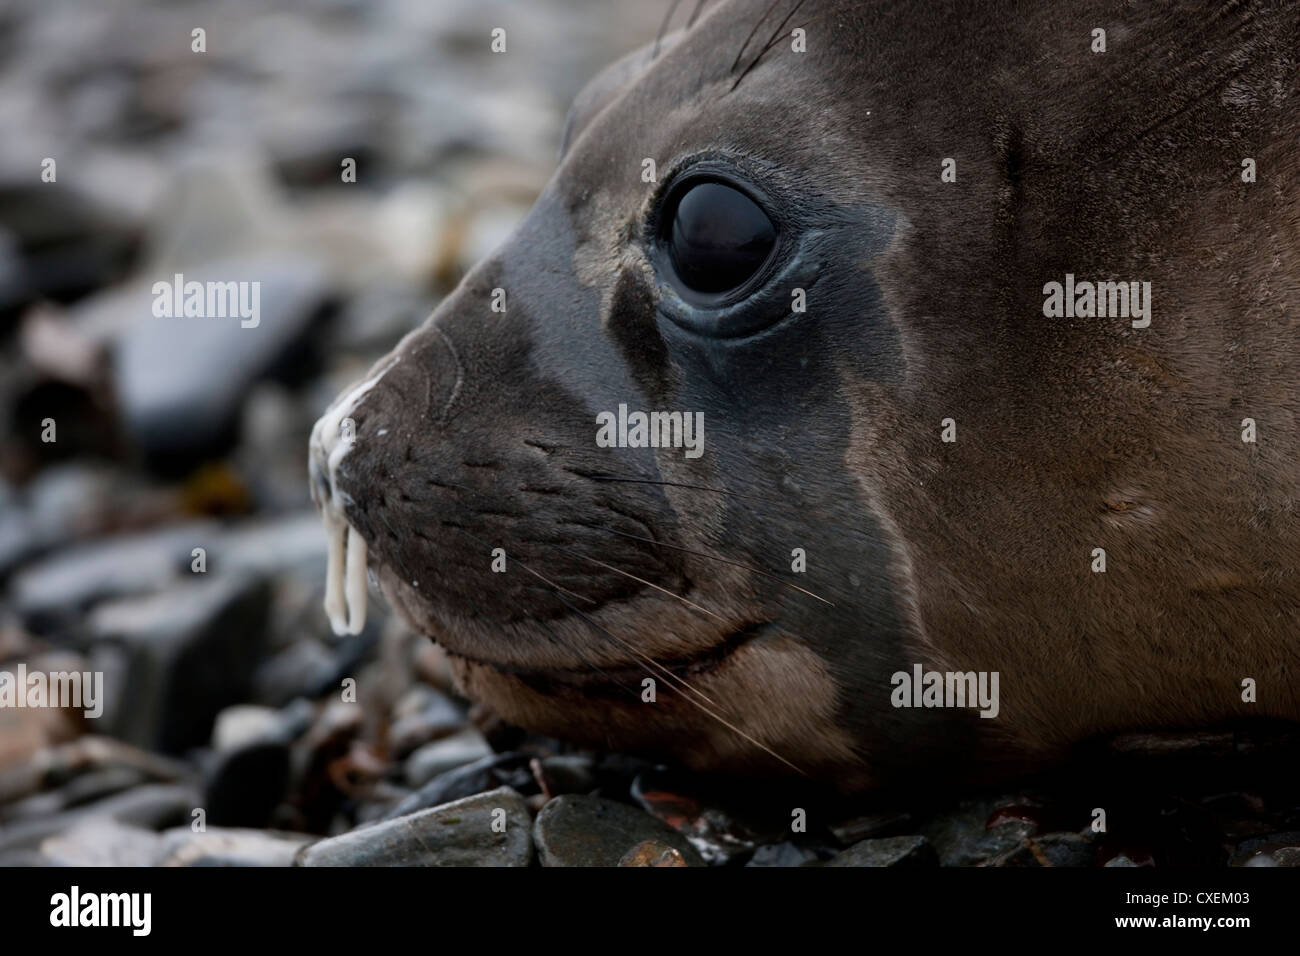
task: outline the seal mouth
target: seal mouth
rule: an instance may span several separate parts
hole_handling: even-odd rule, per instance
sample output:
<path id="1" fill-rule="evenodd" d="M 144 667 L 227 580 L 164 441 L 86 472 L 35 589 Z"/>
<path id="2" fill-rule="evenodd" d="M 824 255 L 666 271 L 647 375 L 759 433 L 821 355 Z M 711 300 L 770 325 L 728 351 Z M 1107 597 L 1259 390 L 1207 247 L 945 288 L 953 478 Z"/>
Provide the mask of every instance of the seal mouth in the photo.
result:
<path id="1" fill-rule="evenodd" d="M 367 547 L 364 537 L 351 525 L 346 516 L 347 509 L 356 502 L 339 487 L 338 474 L 340 466 L 353 447 L 357 437 L 355 424 L 350 417 L 369 392 L 398 360 L 395 355 L 369 377 L 339 397 L 313 427 L 309 445 L 309 468 L 312 499 L 320 512 L 328 540 L 326 589 L 324 607 L 334 633 L 341 635 L 360 633 L 366 622 L 368 590 L 367 569 Z"/>
<path id="2" fill-rule="evenodd" d="M 517 679 L 538 692 L 547 693 L 569 690 L 619 692 L 639 688 L 640 682 L 647 677 L 658 679 L 670 675 L 682 681 L 703 676 L 716 670 L 743 648 L 766 633 L 769 622 L 761 621 L 743 625 L 702 651 L 667 659 L 632 662 L 610 666 L 592 664 L 582 667 L 545 668 L 523 667 L 481 658 L 448 649 L 444 643 L 440 642 L 449 657 Z"/>

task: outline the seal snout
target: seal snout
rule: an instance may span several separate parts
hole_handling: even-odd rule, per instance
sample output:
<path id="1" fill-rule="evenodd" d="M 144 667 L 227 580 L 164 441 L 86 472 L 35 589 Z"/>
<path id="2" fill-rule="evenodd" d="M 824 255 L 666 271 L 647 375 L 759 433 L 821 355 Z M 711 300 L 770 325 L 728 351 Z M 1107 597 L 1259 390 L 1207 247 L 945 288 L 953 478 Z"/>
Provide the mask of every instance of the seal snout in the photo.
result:
<path id="1" fill-rule="evenodd" d="M 357 427 L 351 416 L 395 361 L 395 357 L 369 377 L 340 396 L 314 425 L 309 444 L 309 465 L 311 494 L 322 516 L 328 540 L 326 592 L 324 606 L 335 634 L 357 634 L 364 628 L 367 606 L 367 546 L 364 538 L 346 518 L 346 508 L 356 503 L 339 485 L 339 469 L 355 444 Z"/>

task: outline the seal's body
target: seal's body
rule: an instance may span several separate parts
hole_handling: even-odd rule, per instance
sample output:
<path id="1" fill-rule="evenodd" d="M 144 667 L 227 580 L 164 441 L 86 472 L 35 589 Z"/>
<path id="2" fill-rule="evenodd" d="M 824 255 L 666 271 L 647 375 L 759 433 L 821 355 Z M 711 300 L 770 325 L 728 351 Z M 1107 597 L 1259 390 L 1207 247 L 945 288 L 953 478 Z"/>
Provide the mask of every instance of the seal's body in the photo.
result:
<path id="1" fill-rule="evenodd" d="M 651 752 L 717 771 L 799 771 L 852 787 L 991 773 L 1057 758 L 1089 736 L 1125 730 L 1193 728 L 1253 715 L 1300 719 L 1300 77 L 1300 8 L 1281 0 L 1199 10 L 1188 4 L 1070 3 L 1039 11 L 997 2 L 911 4 L 730 0 L 687 30 L 610 68 L 577 101 L 556 176 L 516 234 L 321 420 L 313 439 L 314 491 L 334 534 L 333 612 L 355 628 L 366 558 L 396 608 L 449 651 L 464 689 L 512 722 L 578 742 Z M 926 695 L 908 682 L 919 672 L 997 674 L 996 707 Z"/>

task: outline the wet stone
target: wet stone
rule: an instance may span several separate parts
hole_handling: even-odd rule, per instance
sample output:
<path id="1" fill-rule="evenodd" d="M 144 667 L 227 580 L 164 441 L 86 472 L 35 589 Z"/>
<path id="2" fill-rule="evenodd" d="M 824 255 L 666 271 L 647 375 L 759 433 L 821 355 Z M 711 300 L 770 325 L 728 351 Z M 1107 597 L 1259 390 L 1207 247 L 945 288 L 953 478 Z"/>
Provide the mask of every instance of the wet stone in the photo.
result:
<path id="1" fill-rule="evenodd" d="M 531 820 L 521 795 L 508 788 L 498 789 L 365 827 L 305 847 L 298 859 L 299 866 L 527 866 L 532 860 Z"/>
<path id="2" fill-rule="evenodd" d="M 474 762 L 446 772 L 434 778 L 403 800 L 388 813 L 388 820 L 502 786 L 508 786 L 520 792 L 531 793 L 536 789 L 525 754 L 508 753 L 488 756 Z"/>
<path id="3" fill-rule="evenodd" d="M 534 839 L 542 866 L 617 866 L 629 851 L 647 841 L 654 841 L 675 849 L 690 866 L 704 865 L 701 857 L 685 838 L 666 824 L 639 809 L 597 797 L 565 794 L 549 802 L 538 815 L 534 828 Z"/>
<path id="4" fill-rule="evenodd" d="M 456 768 L 491 756 L 491 749 L 478 731 L 468 726 L 453 735 L 421 746 L 406 760 L 405 771 L 407 782 L 413 787 L 419 788 L 433 778 Z"/>
<path id="5" fill-rule="evenodd" d="M 680 851 L 661 842 L 653 840 L 647 840 L 632 847 L 619 861 L 619 867 L 684 867 L 688 865 L 684 857 Z"/>
<path id="6" fill-rule="evenodd" d="M 938 860 L 934 849 L 924 836 L 914 835 L 863 840 L 838 854 L 825 864 L 829 866 L 844 867 L 925 867 L 937 865 Z"/>

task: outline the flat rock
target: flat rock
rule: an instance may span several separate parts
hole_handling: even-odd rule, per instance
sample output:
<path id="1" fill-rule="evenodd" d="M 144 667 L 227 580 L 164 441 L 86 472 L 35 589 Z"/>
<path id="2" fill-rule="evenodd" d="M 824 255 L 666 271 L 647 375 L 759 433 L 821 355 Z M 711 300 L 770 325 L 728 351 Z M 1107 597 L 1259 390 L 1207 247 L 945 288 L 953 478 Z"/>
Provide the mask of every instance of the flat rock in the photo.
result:
<path id="1" fill-rule="evenodd" d="M 498 789 L 365 827 L 307 846 L 296 861 L 302 866 L 527 866 L 532 860 L 531 820 L 521 795 L 508 788 Z"/>

